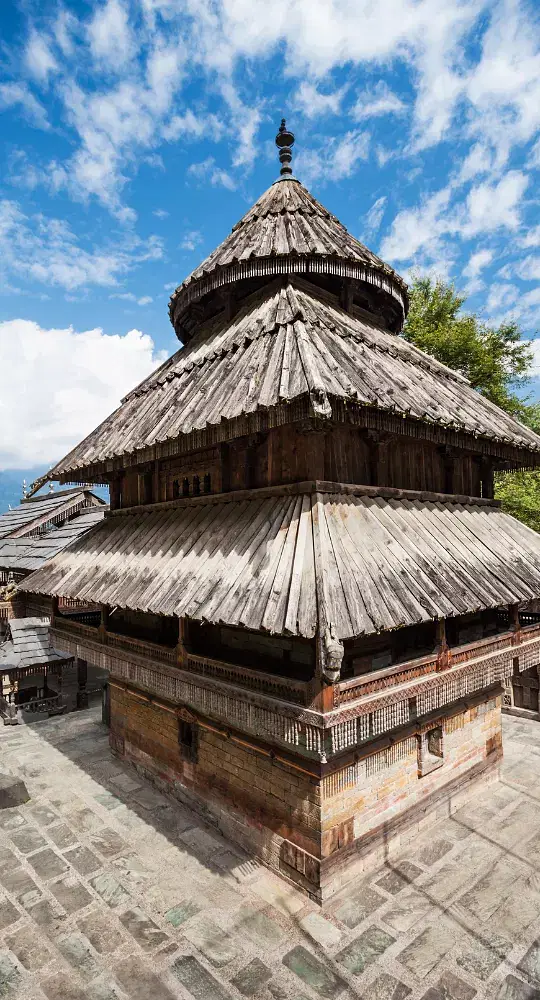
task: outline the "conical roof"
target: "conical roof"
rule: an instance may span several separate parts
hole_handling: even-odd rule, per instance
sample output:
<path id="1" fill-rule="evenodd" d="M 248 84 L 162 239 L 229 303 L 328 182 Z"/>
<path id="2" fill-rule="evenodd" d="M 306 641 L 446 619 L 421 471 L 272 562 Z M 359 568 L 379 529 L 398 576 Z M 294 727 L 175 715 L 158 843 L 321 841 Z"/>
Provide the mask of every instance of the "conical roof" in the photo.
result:
<path id="1" fill-rule="evenodd" d="M 183 322 L 190 307 L 213 291 L 253 279 L 271 279 L 279 274 L 298 274 L 318 284 L 324 283 L 324 279 L 350 279 L 378 290 L 382 307 L 378 311 L 384 316 L 384 300 L 387 299 L 388 325 L 391 330 L 400 328 L 408 310 L 407 285 L 392 268 L 349 233 L 336 217 L 330 212 L 295 178 L 287 173 L 275 182 L 233 228 L 229 236 L 188 276 L 171 297 L 170 317 L 180 339 L 185 342 L 190 339 L 190 332 Z"/>

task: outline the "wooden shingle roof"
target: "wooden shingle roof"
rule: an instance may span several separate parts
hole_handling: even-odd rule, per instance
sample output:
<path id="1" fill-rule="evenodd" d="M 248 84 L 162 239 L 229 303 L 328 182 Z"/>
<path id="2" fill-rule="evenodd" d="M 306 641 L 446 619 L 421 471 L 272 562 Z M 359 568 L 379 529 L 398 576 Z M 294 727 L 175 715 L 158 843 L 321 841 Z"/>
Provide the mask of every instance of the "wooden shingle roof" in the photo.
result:
<path id="1" fill-rule="evenodd" d="M 89 490 L 77 486 L 70 489 L 66 489 L 23 500 L 19 506 L 0 515 L 0 538 L 10 537 L 14 538 L 40 533 L 46 526 L 62 523 L 76 514 L 85 507 L 104 505 L 104 501 Z"/>
<path id="2" fill-rule="evenodd" d="M 294 177 L 282 177 L 271 186 L 235 226 L 229 236 L 184 280 L 171 297 L 170 317 L 174 327 L 187 304 L 212 289 L 248 277 L 286 273 L 310 274 L 328 273 L 356 278 L 377 286 L 389 294 L 399 303 L 404 318 L 408 308 L 407 286 L 401 277 L 380 258 L 352 236 L 342 224 Z"/>
<path id="3" fill-rule="evenodd" d="M 9 537 L 0 539 L 0 570 L 20 572 L 30 572 L 39 568 L 60 551 L 103 519 L 105 511 L 109 507 L 101 505 L 84 509 L 77 515 L 57 528 L 53 527 L 44 533 L 32 536 Z"/>
<path id="4" fill-rule="evenodd" d="M 317 629 L 331 624 L 340 640 L 540 597 L 540 535 L 502 511 L 495 502 L 416 494 L 382 488 L 350 487 L 326 483 L 303 483 L 284 491 L 284 487 L 175 502 L 142 509 L 113 512 L 102 523 L 25 581 L 25 590 L 80 600 L 280 634 L 314 637 Z"/>
<path id="5" fill-rule="evenodd" d="M 465 379 L 404 340 L 385 331 L 359 310 L 347 314 L 333 298 L 296 279 L 283 286 L 279 280 L 254 294 L 230 322 L 222 314 L 201 327 L 196 337 L 128 395 L 116 411 L 54 467 L 50 477 L 74 474 L 119 456 L 127 456 L 209 427 L 225 437 L 225 422 L 304 399 L 315 416 L 332 418 L 338 401 L 422 421 L 531 452 L 540 452 L 540 437 L 472 389 Z"/>
<path id="6" fill-rule="evenodd" d="M 49 618 L 29 618 L 13 619 L 9 620 L 6 639 L 0 644 L 0 672 L 16 668 L 42 667 L 52 664 L 70 662 L 73 658 L 55 650 L 51 642 Z"/>

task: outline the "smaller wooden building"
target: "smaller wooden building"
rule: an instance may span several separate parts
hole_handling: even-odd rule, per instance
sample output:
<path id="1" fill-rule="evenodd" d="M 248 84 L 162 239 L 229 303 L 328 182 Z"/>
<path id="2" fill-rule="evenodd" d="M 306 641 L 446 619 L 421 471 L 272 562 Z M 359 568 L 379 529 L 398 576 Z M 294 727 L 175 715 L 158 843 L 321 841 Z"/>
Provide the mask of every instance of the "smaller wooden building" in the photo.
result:
<path id="1" fill-rule="evenodd" d="M 9 620 L 5 639 L 0 645 L 0 715 L 6 724 L 16 724 L 19 709 L 31 714 L 59 714 L 65 711 L 66 706 L 62 696 L 62 676 L 64 669 L 73 665 L 73 656 L 58 651 L 54 648 L 50 633 L 50 621 L 46 618 L 22 618 Z"/>

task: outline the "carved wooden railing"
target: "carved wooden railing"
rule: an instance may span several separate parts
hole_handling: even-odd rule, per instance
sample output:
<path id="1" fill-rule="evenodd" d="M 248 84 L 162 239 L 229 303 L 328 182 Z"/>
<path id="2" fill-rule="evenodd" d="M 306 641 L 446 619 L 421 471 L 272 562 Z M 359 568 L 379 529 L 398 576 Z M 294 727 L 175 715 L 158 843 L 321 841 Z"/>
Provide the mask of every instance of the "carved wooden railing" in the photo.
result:
<path id="1" fill-rule="evenodd" d="M 11 602 L 0 602 L 0 620 L 7 621 L 9 617 L 9 613 L 11 608 Z"/>
<path id="2" fill-rule="evenodd" d="M 101 629 L 87 625 L 71 616 L 57 616 L 54 621 L 54 636 L 61 649 L 62 635 L 68 639 L 98 646 L 147 661 L 181 667 L 185 671 L 236 685 L 299 705 L 309 705 L 309 694 L 307 686 L 304 682 L 225 662 L 190 652 L 186 654 L 180 664 L 177 647 L 169 647 L 108 631 L 104 633 Z"/>
<path id="3" fill-rule="evenodd" d="M 71 616 L 59 616 L 55 617 L 53 626 L 55 635 L 60 642 L 63 633 L 69 638 L 100 645 L 105 646 L 148 659 L 174 665 L 177 661 L 177 647 L 169 647 L 148 641 L 107 631 L 103 632 L 98 626 L 100 620 L 95 618 L 96 612 L 88 612 Z M 87 624 L 90 620 L 97 623 L 93 625 Z"/>
<path id="4" fill-rule="evenodd" d="M 176 664 L 178 655 L 176 647 L 167 647 L 145 640 L 141 640 L 115 633 L 106 632 L 103 637 L 103 644 L 114 649 L 115 648 L 130 653 L 169 664 Z"/>
<path id="5" fill-rule="evenodd" d="M 437 667 L 437 656 L 429 655 L 376 671 L 361 675 L 339 683 L 336 687 L 334 698 L 334 704 L 338 706 L 357 699 L 395 686 L 436 671 Z"/>
<path id="6" fill-rule="evenodd" d="M 370 695 L 403 685 L 415 679 L 429 675 L 440 669 L 442 675 L 451 672 L 452 667 L 489 656 L 500 650 L 506 649 L 536 636 L 540 637 L 540 621 L 537 620 L 518 631 L 510 631 L 450 649 L 446 669 L 442 670 L 438 657 L 434 655 L 423 657 L 374 672 L 361 675 L 339 683 L 336 687 L 334 695 L 334 706 L 338 707 Z"/>
<path id="7" fill-rule="evenodd" d="M 66 710 L 67 704 L 61 695 L 56 695 L 40 699 L 36 699 L 19 705 L 18 708 L 26 713 L 35 714 L 58 714 Z"/>
<path id="8" fill-rule="evenodd" d="M 217 660 L 189 652 L 182 664 L 182 669 L 202 675 L 258 691 L 276 698 L 302 705 L 307 705 L 309 701 L 308 685 L 304 682 Z"/>

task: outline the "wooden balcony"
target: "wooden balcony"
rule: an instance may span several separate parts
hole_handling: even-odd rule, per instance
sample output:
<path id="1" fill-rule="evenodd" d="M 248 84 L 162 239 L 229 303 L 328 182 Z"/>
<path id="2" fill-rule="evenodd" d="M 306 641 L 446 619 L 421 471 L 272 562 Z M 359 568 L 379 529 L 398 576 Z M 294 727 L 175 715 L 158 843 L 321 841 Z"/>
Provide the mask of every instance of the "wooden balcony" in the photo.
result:
<path id="1" fill-rule="evenodd" d="M 508 631 L 480 640 L 449 649 L 443 667 L 439 655 L 426 656 L 352 678 L 337 684 L 334 693 L 334 704 L 336 708 L 390 689 L 395 690 L 415 680 L 437 673 L 441 673 L 441 680 L 451 677 L 456 668 L 465 664 L 481 663 L 492 658 L 497 653 L 507 651 L 510 673 L 513 656 L 519 653 L 519 647 L 533 640 L 540 640 L 540 622 L 537 620 L 516 631 Z"/>
<path id="2" fill-rule="evenodd" d="M 142 661 L 176 667 L 184 671 L 240 687 L 299 705 L 308 705 L 310 701 L 309 685 L 304 682 L 200 655 L 189 651 L 182 657 L 177 647 L 170 647 L 108 631 L 87 623 L 91 620 L 90 614 L 86 617 L 77 614 L 77 618 L 60 616 L 55 618 L 53 632 L 57 645 L 62 649 L 62 639 L 69 649 L 72 641 L 89 646 L 87 658 L 91 659 L 91 650 L 105 650 L 128 658 L 132 657 L 138 662 Z"/>

